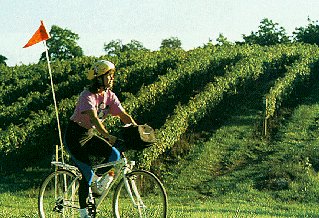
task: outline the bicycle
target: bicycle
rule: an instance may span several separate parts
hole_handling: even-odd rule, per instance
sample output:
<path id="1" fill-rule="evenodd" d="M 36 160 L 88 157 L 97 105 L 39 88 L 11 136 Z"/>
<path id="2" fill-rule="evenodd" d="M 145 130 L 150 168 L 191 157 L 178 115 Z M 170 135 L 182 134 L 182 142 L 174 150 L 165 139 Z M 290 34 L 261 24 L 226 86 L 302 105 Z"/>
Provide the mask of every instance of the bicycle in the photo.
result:
<path id="1" fill-rule="evenodd" d="M 105 198 L 113 186 L 117 184 L 115 188 L 112 202 L 113 216 L 117 218 L 130 217 L 149 218 L 157 217 L 166 218 L 168 203 L 166 191 L 161 181 L 151 172 L 144 170 L 133 170 L 135 163 L 134 161 L 128 161 L 122 151 L 120 160 L 103 164 L 92 166 L 94 172 L 98 169 L 109 167 L 113 167 L 115 174 L 113 181 L 108 188 L 103 191 L 99 197 L 94 196 L 90 187 L 88 202 L 88 209 L 89 213 L 92 218 L 99 217 L 109 217 L 111 212 L 109 205 L 103 204 Z M 83 176 L 76 166 L 60 162 L 52 162 L 58 169 L 45 178 L 41 186 L 38 199 L 38 210 L 41 218 L 52 217 L 78 217 L 79 202 L 78 201 L 78 193 L 79 181 Z"/>

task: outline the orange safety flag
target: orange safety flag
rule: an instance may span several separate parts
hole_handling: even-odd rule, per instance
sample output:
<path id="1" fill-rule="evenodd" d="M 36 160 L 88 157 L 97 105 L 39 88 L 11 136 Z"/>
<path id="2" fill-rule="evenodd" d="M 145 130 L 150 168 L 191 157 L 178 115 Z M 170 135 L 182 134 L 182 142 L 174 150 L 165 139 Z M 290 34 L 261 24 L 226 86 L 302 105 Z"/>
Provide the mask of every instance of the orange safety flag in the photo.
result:
<path id="1" fill-rule="evenodd" d="M 35 44 L 42 41 L 49 39 L 50 37 L 49 33 L 47 33 L 47 32 L 44 25 L 42 20 L 41 19 L 41 24 L 39 28 L 34 34 L 28 42 L 23 48 L 26 48 Z"/>

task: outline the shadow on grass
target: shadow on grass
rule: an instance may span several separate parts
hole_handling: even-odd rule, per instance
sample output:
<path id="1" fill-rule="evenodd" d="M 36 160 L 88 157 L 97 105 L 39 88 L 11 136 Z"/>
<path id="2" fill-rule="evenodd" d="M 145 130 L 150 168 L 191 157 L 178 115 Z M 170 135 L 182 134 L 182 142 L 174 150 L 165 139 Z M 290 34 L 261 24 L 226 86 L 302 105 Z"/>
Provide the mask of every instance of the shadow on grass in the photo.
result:
<path id="1" fill-rule="evenodd" d="M 0 184 L 0 194 L 8 192 L 12 193 L 16 193 L 32 189 L 38 189 L 47 175 L 52 171 L 49 167 L 48 169 L 27 169 L 19 172 L 11 173 L 1 173 L 0 176 L 1 177 Z"/>

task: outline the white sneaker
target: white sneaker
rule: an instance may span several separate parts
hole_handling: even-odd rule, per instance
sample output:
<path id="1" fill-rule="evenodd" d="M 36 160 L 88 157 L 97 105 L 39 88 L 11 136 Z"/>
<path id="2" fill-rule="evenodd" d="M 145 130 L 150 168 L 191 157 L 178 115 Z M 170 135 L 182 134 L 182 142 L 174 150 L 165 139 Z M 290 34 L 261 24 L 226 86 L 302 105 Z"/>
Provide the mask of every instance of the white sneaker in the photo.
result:
<path id="1" fill-rule="evenodd" d="M 89 216 L 86 208 L 82 209 L 79 209 L 80 217 L 81 218 L 91 218 L 91 216 Z"/>

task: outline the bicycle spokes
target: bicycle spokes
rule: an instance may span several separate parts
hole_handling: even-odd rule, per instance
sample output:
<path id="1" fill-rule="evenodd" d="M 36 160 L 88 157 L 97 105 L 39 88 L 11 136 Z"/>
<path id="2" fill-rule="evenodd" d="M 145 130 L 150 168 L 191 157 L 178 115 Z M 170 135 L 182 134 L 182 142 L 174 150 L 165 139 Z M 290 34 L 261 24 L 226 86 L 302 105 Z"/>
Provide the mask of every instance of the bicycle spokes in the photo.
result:
<path id="1" fill-rule="evenodd" d="M 154 175 L 148 172 L 144 171 L 134 171 L 127 176 L 117 188 L 114 198 L 114 202 L 113 202 L 115 217 L 136 217 L 140 218 L 153 217 L 166 217 L 167 203 L 167 197 L 162 185 Z"/>
<path id="2" fill-rule="evenodd" d="M 71 172 L 66 170 L 62 170 L 51 173 L 46 179 L 43 183 L 40 190 L 39 201 L 39 209 L 40 217 L 44 218 L 47 217 L 78 217 L 78 211 L 79 207 L 78 198 L 78 186 L 79 186 L 77 177 Z"/>

